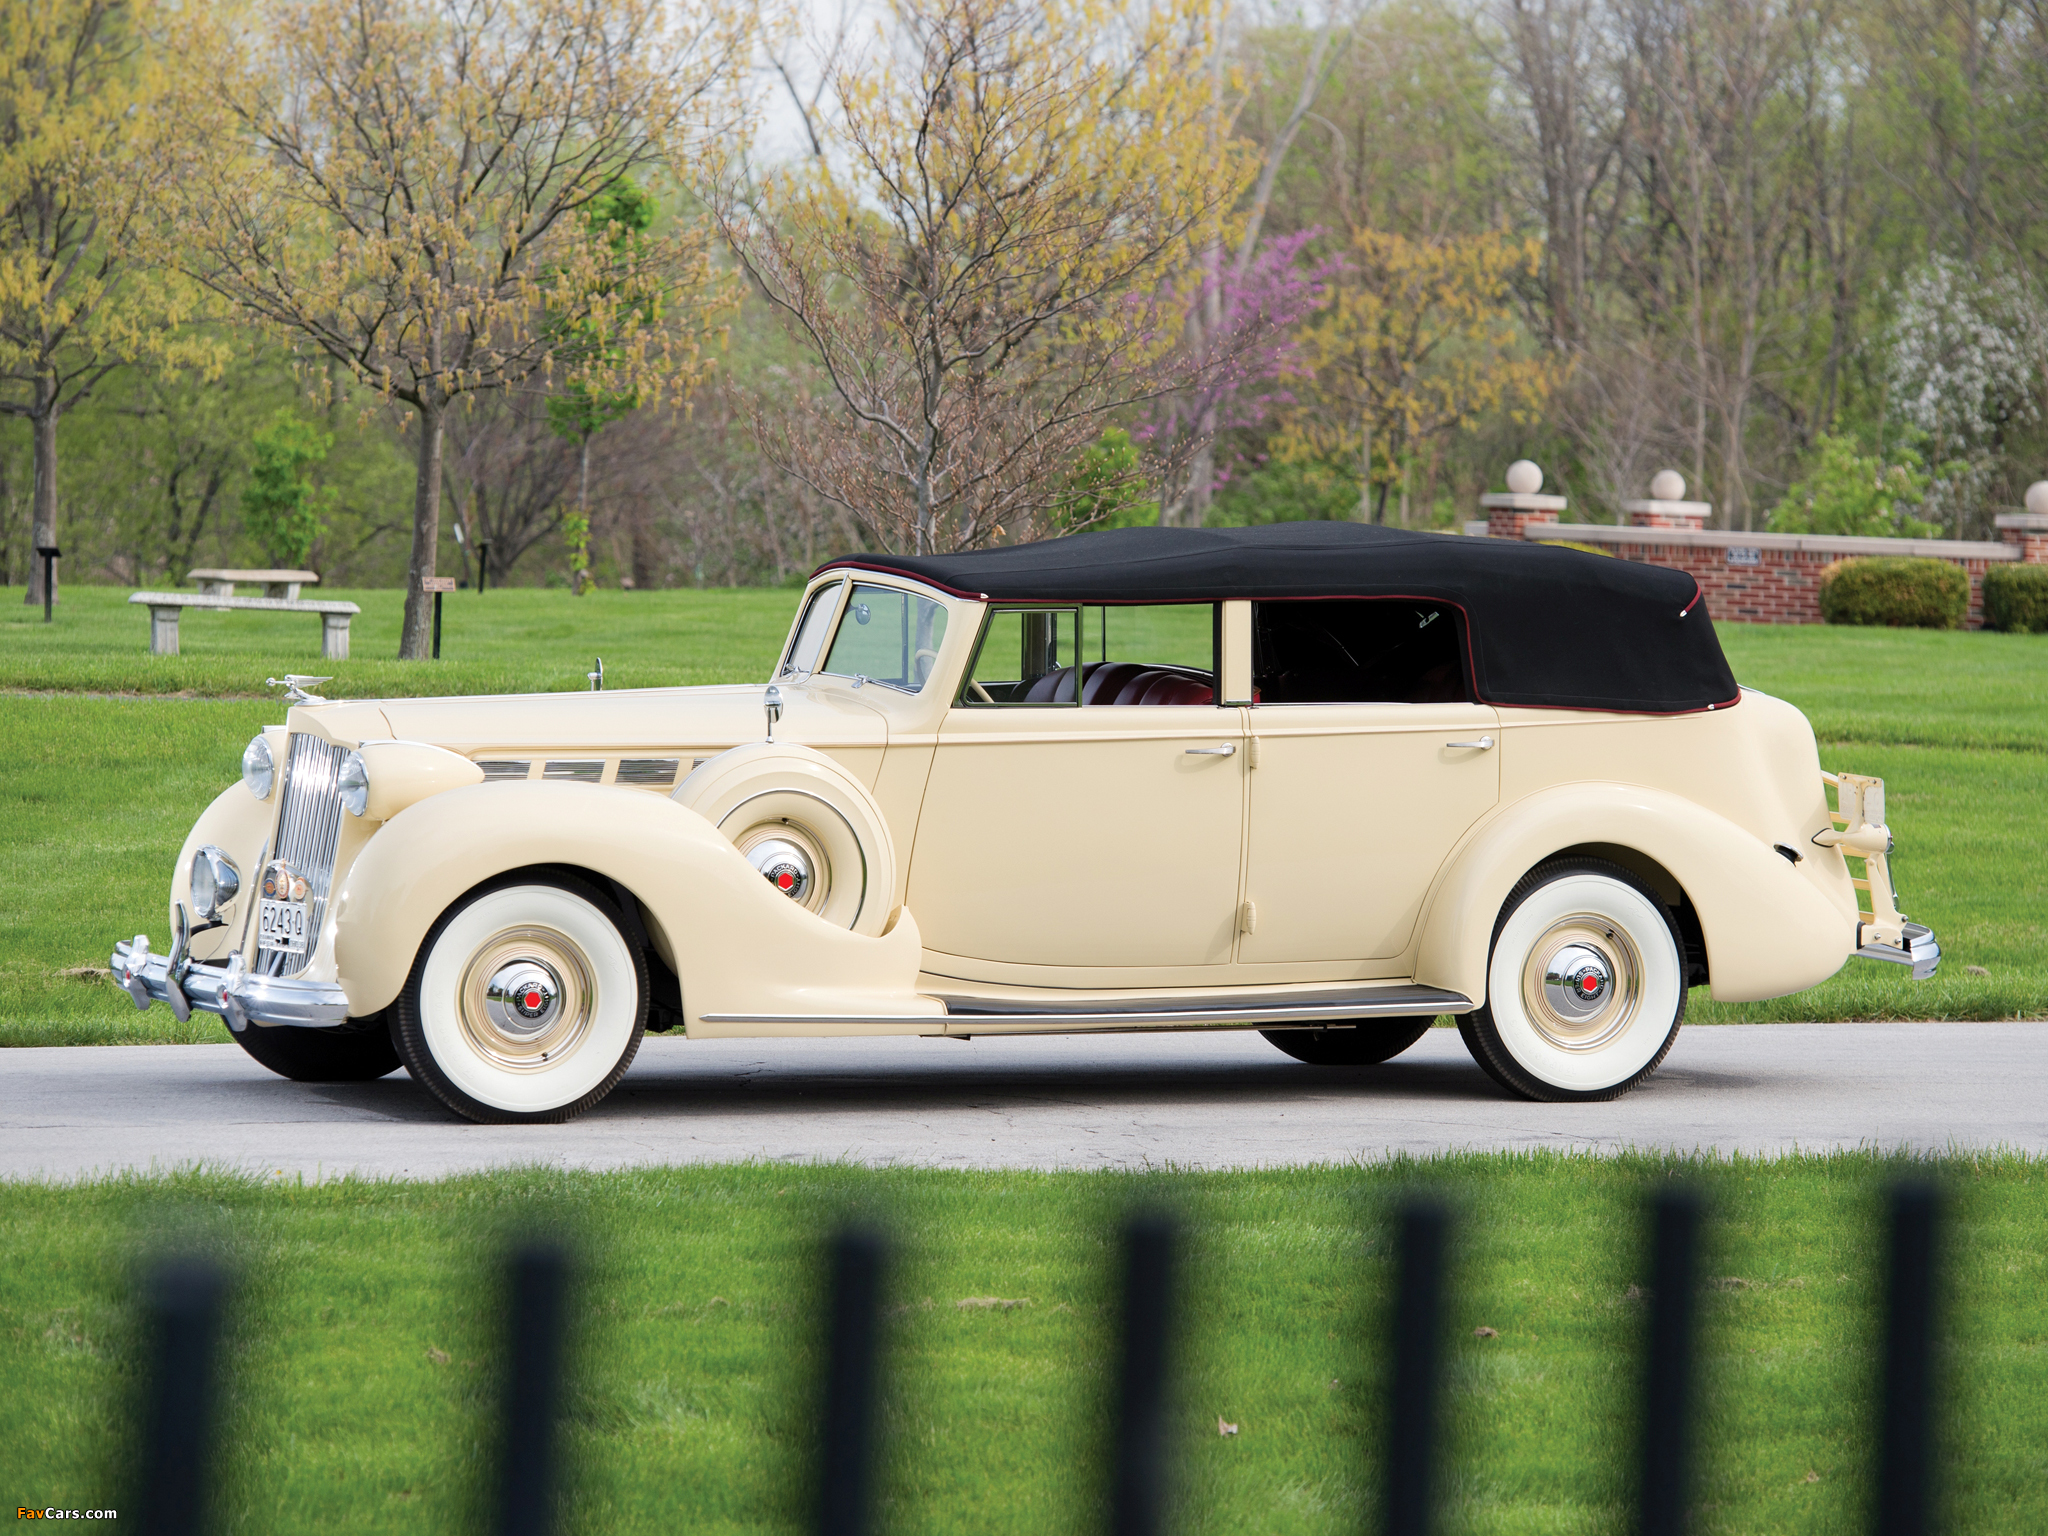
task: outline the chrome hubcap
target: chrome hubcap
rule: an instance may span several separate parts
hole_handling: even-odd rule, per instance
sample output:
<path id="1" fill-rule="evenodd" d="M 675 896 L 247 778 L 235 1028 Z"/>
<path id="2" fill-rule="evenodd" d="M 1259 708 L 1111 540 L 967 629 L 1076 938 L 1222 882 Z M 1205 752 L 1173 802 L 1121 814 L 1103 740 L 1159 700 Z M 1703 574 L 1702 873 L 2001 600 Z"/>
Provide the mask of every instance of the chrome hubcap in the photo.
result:
<path id="1" fill-rule="evenodd" d="M 773 887 L 792 900 L 803 903 L 811 891 L 815 878 L 813 864 L 806 851 L 795 842 L 785 837 L 769 837 L 751 846 L 745 853 L 751 864 Z"/>
<path id="2" fill-rule="evenodd" d="M 559 1015 L 563 988 L 559 975 L 543 961 L 525 957 L 500 967 L 485 984 L 485 1008 L 493 1026 L 513 1037 L 529 1037 L 546 1029 Z"/>
<path id="3" fill-rule="evenodd" d="M 499 933 L 472 953 L 459 987 L 458 1008 L 464 1036 L 478 1055 L 500 1067 L 538 1072 L 555 1066 L 577 1049 L 591 1030 L 597 1003 L 596 988 L 582 951 L 563 934 L 543 927 L 520 927 Z"/>
<path id="4" fill-rule="evenodd" d="M 1537 1032 L 1553 1045 L 1571 1051 L 1597 1050 L 1614 1040 L 1634 1018 L 1640 999 L 1643 969 L 1640 957 L 1627 934 L 1606 919 L 1591 915 L 1574 915 L 1555 922 L 1533 945 L 1524 968 L 1522 993 L 1525 1011 Z"/>

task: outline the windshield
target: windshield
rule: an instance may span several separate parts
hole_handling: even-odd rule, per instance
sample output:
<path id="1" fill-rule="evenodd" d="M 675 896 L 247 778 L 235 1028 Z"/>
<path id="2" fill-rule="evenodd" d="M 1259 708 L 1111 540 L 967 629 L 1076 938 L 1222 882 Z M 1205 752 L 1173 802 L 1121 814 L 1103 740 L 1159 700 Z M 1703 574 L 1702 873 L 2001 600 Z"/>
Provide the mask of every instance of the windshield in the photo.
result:
<path id="1" fill-rule="evenodd" d="M 912 692 L 920 690 L 929 678 L 946 630 L 948 611 L 942 603 L 901 590 L 858 583 L 853 588 L 823 671 L 832 675 L 856 677 Z"/>
<path id="2" fill-rule="evenodd" d="M 779 676 L 805 675 L 815 670 L 843 582 L 834 582 L 818 590 L 807 605 L 795 639 L 779 672 Z"/>

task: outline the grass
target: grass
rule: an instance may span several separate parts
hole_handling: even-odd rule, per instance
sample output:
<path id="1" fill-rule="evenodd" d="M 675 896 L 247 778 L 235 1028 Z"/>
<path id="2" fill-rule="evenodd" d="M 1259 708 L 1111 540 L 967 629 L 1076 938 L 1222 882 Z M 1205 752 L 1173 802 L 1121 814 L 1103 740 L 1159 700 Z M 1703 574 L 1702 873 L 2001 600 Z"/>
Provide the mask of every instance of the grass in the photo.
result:
<path id="1" fill-rule="evenodd" d="M 140 623 L 111 588 L 72 588 L 67 616 L 91 642 L 77 649 L 0 597 L 0 688 L 34 677 L 51 687 L 101 687 L 145 697 L 0 696 L 0 1046 L 227 1039 L 223 1026 L 204 1015 L 181 1027 L 160 1007 L 141 1015 L 98 971 L 114 938 L 142 930 L 163 938 L 165 873 L 198 809 L 235 776 L 242 745 L 282 711 L 275 700 L 150 697 L 159 687 L 240 692 L 268 666 L 284 666 L 241 621 L 281 625 L 273 616 L 218 615 L 220 652 L 172 659 L 116 654 L 114 642 L 140 644 Z M 1735 1006 L 1695 993 L 1687 1016 L 1696 1023 L 1893 1018 L 1979 1019 L 2048 1016 L 2048 883 L 2035 852 L 2048 840 L 2048 637 L 1729 625 L 1721 632 L 1738 677 L 1795 701 L 1821 726 L 1825 764 L 1884 776 L 1901 844 L 1893 865 L 1906 913 L 1935 927 L 1946 956 L 1938 978 L 1917 984 L 1900 968 L 1854 960 L 1830 982 L 1792 998 Z M 581 687 L 582 652 L 604 650 L 610 682 L 724 682 L 766 675 L 794 604 L 788 592 L 567 593 L 522 589 L 454 598 L 483 605 L 471 637 L 496 659 L 476 664 L 365 662 L 345 692 L 424 692 L 470 686 Z M 366 593 L 381 605 L 395 634 L 396 593 Z M 535 611 L 524 627 L 509 617 L 524 603 Z"/>
<path id="2" fill-rule="evenodd" d="M 288 671 L 333 675 L 332 697 L 389 697 L 584 689 L 595 656 L 603 656 L 608 688 L 704 684 L 765 677 L 780 651 L 799 593 L 774 589 L 689 589 L 641 593 L 602 589 L 577 597 L 558 589 L 515 588 L 450 594 L 444 601 L 442 662 L 396 661 L 404 594 L 394 590 L 308 590 L 306 596 L 354 601 L 363 609 L 352 625 L 350 660 L 330 663 L 321 659 L 319 621 L 304 614 L 185 611 L 179 657 L 148 655 L 148 610 L 128 604 L 126 588 L 67 586 L 51 625 L 20 601 L 23 589 L 0 588 L 0 690 L 246 697 L 266 695 L 264 678 Z"/>
<path id="3" fill-rule="evenodd" d="M 1114 1222 L 1134 1202 L 1177 1206 L 1188 1220 L 1178 1402 L 1170 1437 L 1183 1488 L 1176 1529 L 1288 1535 L 1361 1529 L 1381 1478 L 1381 1337 L 1391 1276 L 1383 1213 L 1417 1182 L 1439 1189 L 1461 1216 L 1447 1323 L 1451 1339 L 1444 1531 L 1612 1533 L 1627 1528 L 1643 1262 L 1636 1219 L 1645 1190 L 1675 1169 L 1703 1186 L 1720 1218 L 1708 1244 L 1699 1530 L 1833 1533 L 1865 1528 L 1881 1261 L 1877 1190 L 1901 1165 L 1866 1156 L 1676 1164 L 1652 1158 L 1462 1156 L 1429 1163 L 1197 1176 L 1049 1175 L 747 1166 L 582 1174 L 530 1171 L 431 1183 L 276 1183 L 200 1172 L 72 1187 L 0 1186 L 0 1235 L 26 1262 L 0 1272 L 0 1434 L 19 1501 L 124 1508 L 123 1437 L 141 1364 L 133 1281 L 139 1257 L 174 1240 L 222 1252 L 241 1274 L 221 1448 L 221 1528 L 276 1532 L 448 1530 L 472 1526 L 492 1461 L 497 1253 L 514 1229 L 566 1219 L 584 1256 L 566 1434 L 571 1529 L 773 1533 L 806 1525 L 804 1464 L 820 1335 L 815 1234 L 849 1212 L 895 1234 L 881 1524 L 896 1532 L 1037 1533 L 1098 1527 L 1114 1348 Z M 1942 1461 L 1954 1533 L 2048 1529 L 2048 1260 L 2037 1239 L 2048 1164 L 1999 1156 L 1928 1166 L 1954 1193 L 1949 1377 L 1960 1393 Z"/>

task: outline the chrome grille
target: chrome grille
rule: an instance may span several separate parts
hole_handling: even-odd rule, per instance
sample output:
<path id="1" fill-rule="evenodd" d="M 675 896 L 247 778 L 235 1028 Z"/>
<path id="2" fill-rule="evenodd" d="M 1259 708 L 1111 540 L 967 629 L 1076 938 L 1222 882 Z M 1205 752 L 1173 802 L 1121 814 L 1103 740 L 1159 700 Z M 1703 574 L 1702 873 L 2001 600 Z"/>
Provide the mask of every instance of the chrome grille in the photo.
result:
<path id="1" fill-rule="evenodd" d="M 313 940 L 304 956 L 259 947 L 256 970 L 263 975 L 291 975 L 305 968 L 317 946 L 329 894 L 343 809 L 336 788 L 339 770 L 349 753 L 307 734 L 294 734 L 290 739 L 274 857 L 284 861 L 309 883 L 309 930 Z"/>

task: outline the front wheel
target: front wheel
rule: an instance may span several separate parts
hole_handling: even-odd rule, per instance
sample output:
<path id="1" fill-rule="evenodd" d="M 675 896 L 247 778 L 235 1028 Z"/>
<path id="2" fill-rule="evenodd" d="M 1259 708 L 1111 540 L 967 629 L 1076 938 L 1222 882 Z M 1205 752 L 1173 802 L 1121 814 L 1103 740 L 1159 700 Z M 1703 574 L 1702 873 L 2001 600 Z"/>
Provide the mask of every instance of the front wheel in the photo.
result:
<path id="1" fill-rule="evenodd" d="M 1434 1016 L 1365 1019 L 1355 1024 L 1317 1029 L 1269 1030 L 1261 1032 L 1271 1044 L 1296 1060 L 1316 1066 L 1352 1066 L 1377 1064 L 1392 1059 L 1419 1041 L 1434 1024 Z"/>
<path id="2" fill-rule="evenodd" d="M 1684 952 L 1676 927 L 1665 905 L 1633 873 L 1603 860 L 1569 859 L 1543 864 L 1524 877 L 1509 895 L 1495 929 L 1488 968 L 1486 1006 L 1459 1019 L 1460 1032 L 1477 1063 L 1503 1086 L 1522 1097 L 1544 1101 L 1610 1100 L 1649 1076 L 1669 1052 L 1681 1024 L 1686 998 Z"/>
<path id="3" fill-rule="evenodd" d="M 625 939 L 617 908 L 593 887 L 569 878 L 541 881 L 513 877 L 482 889 L 445 913 L 428 936 L 394 1008 L 394 1040 L 411 1074 L 458 1114 L 483 1123 L 562 1122 L 599 1102 L 626 1072 L 644 1034 L 649 983 L 643 954 Z"/>

